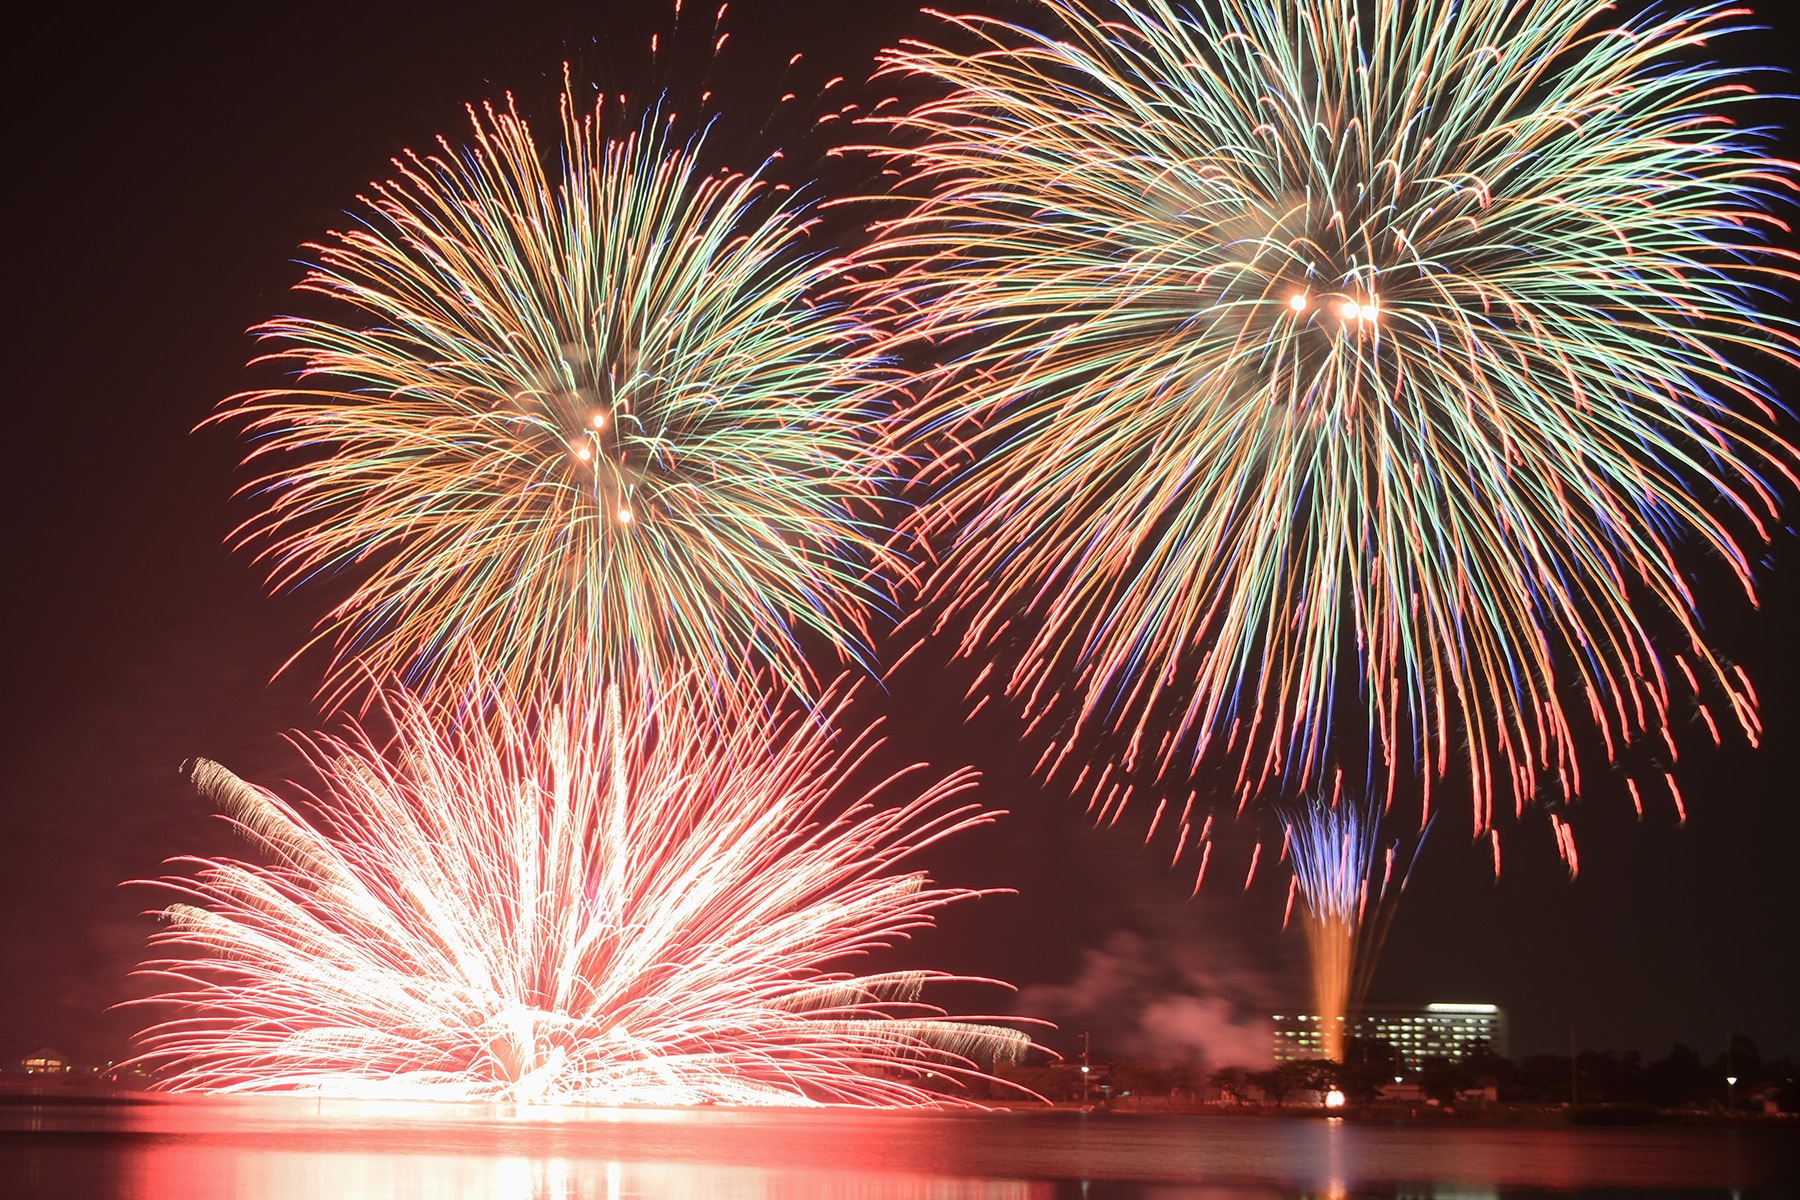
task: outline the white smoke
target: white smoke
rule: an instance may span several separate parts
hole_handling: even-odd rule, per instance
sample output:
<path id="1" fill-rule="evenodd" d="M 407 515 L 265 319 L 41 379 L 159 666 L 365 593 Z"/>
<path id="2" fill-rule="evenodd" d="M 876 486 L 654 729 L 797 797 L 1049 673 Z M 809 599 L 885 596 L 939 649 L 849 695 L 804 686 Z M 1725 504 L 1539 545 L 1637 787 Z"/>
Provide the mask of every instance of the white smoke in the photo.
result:
<path id="1" fill-rule="evenodd" d="M 1266 973 L 1189 939 L 1150 938 L 1129 929 L 1114 932 L 1101 947 L 1087 950 L 1075 978 L 1067 984 L 1041 984 L 1025 988 L 1019 998 L 1018 1011 L 1054 1020 L 1067 1032 L 1092 1031 L 1096 1049 L 1117 1056 L 1204 1065 L 1260 1067 L 1270 1061 L 1272 1029 L 1269 1019 L 1274 993 Z"/>

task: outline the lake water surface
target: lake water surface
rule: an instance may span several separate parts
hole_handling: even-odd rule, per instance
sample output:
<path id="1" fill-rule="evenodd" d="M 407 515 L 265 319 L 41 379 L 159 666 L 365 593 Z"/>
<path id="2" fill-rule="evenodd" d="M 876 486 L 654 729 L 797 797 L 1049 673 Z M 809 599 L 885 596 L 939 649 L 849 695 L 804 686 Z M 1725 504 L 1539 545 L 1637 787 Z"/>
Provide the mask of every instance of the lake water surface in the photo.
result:
<path id="1" fill-rule="evenodd" d="M 1284 1197 L 1480 1200 L 1547 1195 L 1759 1198 L 1800 1195 L 1800 1129 L 1512 1127 L 1132 1114 L 560 1109 L 264 1098 L 173 1098 L 138 1104 L 0 1105 L 0 1196 L 150 1200 L 371 1200 L 378 1197 L 519 1200 L 645 1197 L 898 1200 L 1048 1200 L 1065 1197 L 1237 1200 Z"/>

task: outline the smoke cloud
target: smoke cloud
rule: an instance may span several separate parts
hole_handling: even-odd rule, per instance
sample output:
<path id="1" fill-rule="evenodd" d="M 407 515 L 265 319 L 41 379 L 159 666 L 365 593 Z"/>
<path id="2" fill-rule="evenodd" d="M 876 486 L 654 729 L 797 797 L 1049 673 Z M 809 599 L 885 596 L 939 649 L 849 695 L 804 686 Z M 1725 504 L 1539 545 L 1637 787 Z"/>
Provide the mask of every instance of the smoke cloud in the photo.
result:
<path id="1" fill-rule="evenodd" d="M 1246 895 L 1227 884 L 1208 884 L 1192 899 L 1145 859 L 1142 847 L 1117 847 L 1103 868 L 1113 891 L 1105 928 L 1085 951 L 1068 982 L 1040 983 L 1022 989 L 1016 1011 L 1055 1021 L 1061 1028 L 1060 1044 L 1091 1032 L 1095 1054 L 1188 1063 L 1211 1068 L 1228 1065 L 1260 1068 L 1271 1061 L 1272 1023 L 1268 1019 L 1297 993 L 1300 939 L 1281 936 L 1279 904 L 1259 888 Z"/>
<path id="2" fill-rule="evenodd" d="M 1092 1031 L 1096 1047 L 1116 1056 L 1215 1065 L 1263 1066 L 1270 1060 L 1273 990 L 1263 974 L 1220 962 L 1200 946 L 1163 946 L 1132 930 L 1115 932 L 1102 947 L 1087 950 L 1077 977 L 1067 984 L 1041 984 L 1026 988 L 1019 997 L 1019 1010 L 1053 1020 L 1069 1032 Z"/>

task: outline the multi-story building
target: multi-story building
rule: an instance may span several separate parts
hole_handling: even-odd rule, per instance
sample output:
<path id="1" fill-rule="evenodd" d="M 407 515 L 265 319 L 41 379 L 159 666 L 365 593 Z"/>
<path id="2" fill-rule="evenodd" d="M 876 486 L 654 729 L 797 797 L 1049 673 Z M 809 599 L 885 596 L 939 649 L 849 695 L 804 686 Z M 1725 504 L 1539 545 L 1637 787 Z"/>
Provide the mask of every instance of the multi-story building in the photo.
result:
<path id="1" fill-rule="evenodd" d="M 1389 1044 L 1407 1070 L 1417 1070 L 1427 1058 L 1461 1059 L 1481 1049 L 1503 1057 L 1508 1053 L 1506 1013 L 1493 1003 L 1437 1003 L 1422 1006 L 1371 1005 L 1347 1019 L 1347 1038 Z M 1321 1056 L 1323 1041 L 1317 1015 L 1274 1015 L 1273 1057 L 1278 1062 Z"/>

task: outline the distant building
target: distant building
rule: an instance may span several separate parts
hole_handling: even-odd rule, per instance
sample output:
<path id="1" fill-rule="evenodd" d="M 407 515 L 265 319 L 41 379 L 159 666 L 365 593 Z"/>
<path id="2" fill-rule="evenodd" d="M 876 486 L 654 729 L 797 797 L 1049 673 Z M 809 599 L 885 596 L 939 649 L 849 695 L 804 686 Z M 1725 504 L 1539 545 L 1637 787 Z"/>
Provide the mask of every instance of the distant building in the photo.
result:
<path id="1" fill-rule="evenodd" d="M 1417 1070 L 1427 1058 L 1463 1059 L 1481 1048 L 1503 1057 L 1509 1053 L 1506 1015 L 1497 1005 L 1476 1003 L 1431 1003 L 1424 1006 L 1371 1005 L 1348 1019 L 1348 1038 L 1392 1044 L 1406 1070 Z M 1273 1056 L 1277 1063 L 1321 1056 L 1323 1041 L 1317 1015 L 1274 1015 Z"/>
<path id="2" fill-rule="evenodd" d="M 67 1075 L 72 1069 L 72 1065 L 67 1056 L 50 1047 L 44 1047 L 22 1059 L 21 1064 L 25 1073 L 32 1076 Z"/>

